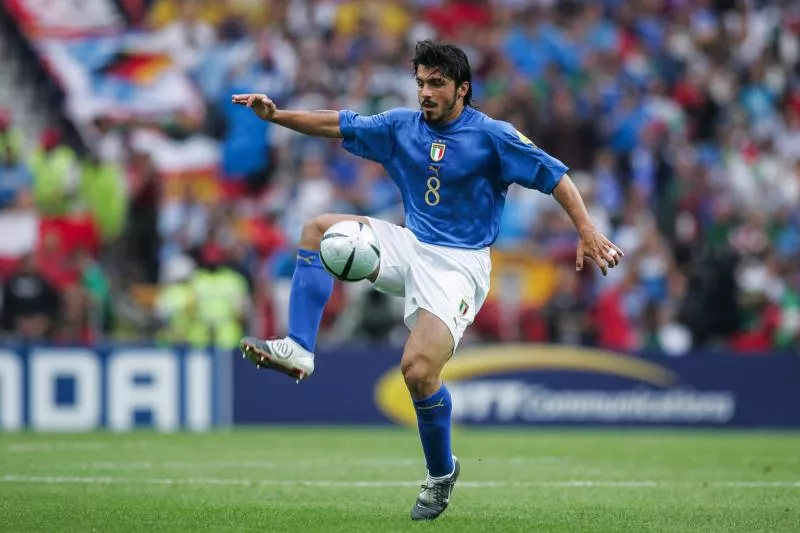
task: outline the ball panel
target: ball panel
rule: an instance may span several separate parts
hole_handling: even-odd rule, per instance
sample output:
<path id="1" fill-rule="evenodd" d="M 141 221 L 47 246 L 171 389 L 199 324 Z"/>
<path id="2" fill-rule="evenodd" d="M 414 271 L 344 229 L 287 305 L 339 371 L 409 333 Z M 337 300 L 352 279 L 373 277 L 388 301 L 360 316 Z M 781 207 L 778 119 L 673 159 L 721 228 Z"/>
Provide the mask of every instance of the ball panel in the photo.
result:
<path id="1" fill-rule="evenodd" d="M 357 249 L 353 248 L 350 253 L 341 272 L 341 278 L 345 280 L 348 279 L 348 275 L 351 271 L 353 264 L 354 259 L 356 255 Z"/>
<path id="2" fill-rule="evenodd" d="M 343 221 L 333 225 L 324 233 L 320 245 L 320 255 L 323 265 L 328 272 L 338 279 L 345 281 L 358 281 L 364 279 L 376 270 L 380 263 L 380 247 L 376 235 L 370 226 L 356 221 Z"/>
<path id="3" fill-rule="evenodd" d="M 326 261 L 323 254 L 320 254 L 320 258 L 322 263 L 325 270 L 335 278 L 339 279 L 339 276 L 331 267 Z"/>

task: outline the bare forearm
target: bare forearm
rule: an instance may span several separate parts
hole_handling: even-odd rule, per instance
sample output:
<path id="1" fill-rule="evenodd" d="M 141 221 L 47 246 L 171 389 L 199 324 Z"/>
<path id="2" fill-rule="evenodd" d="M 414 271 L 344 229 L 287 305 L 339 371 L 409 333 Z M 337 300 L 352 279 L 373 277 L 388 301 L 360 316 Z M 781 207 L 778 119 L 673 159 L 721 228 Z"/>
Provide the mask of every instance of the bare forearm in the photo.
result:
<path id="1" fill-rule="evenodd" d="M 594 227 L 581 196 L 577 188 L 569 176 L 565 174 L 553 191 L 553 195 L 568 215 L 572 221 L 579 233 Z"/>
<path id="2" fill-rule="evenodd" d="M 300 111 L 276 110 L 270 121 L 279 125 L 307 135 L 331 138 L 343 138 L 339 126 L 339 112 L 330 110 L 310 111 Z"/>

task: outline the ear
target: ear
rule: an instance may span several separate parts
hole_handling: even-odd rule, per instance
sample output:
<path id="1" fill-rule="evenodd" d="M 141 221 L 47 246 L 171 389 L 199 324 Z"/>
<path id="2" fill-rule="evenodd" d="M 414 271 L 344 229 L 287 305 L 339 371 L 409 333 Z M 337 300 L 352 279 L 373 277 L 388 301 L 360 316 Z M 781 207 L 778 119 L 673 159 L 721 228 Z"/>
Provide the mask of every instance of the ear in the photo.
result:
<path id="1" fill-rule="evenodd" d="M 458 92 L 458 96 L 462 98 L 465 97 L 469 89 L 470 83 L 465 81 L 459 86 Z"/>

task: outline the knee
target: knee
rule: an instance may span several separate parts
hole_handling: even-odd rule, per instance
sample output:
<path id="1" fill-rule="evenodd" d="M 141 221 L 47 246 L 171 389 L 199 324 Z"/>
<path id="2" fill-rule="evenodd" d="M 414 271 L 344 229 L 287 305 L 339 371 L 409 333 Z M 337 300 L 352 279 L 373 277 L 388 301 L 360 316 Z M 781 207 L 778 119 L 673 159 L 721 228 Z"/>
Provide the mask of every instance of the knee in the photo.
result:
<path id="1" fill-rule="evenodd" d="M 423 351 L 416 351 L 405 354 L 401 366 L 401 370 L 408 389 L 414 399 L 420 399 L 431 395 L 437 390 L 440 377 L 440 369 L 433 363 L 433 358 L 429 356 Z"/>
<path id="2" fill-rule="evenodd" d="M 318 249 L 322 236 L 326 229 L 332 225 L 329 215 L 323 214 L 324 215 L 319 215 L 308 221 L 303 225 L 301 233 L 301 246 L 308 249 Z"/>

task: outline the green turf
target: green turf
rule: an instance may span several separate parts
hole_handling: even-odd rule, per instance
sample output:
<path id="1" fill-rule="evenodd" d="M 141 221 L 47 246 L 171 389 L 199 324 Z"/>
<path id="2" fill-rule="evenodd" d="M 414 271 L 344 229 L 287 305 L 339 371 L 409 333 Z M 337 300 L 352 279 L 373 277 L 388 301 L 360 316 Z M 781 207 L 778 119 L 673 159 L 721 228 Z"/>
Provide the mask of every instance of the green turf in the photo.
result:
<path id="1" fill-rule="evenodd" d="M 278 429 L 238 431 L 230 433 L 158 435 L 153 433 L 68 435 L 0 434 L 0 531 L 210 531 L 309 532 L 466 531 L 573 532 L 800 531 L 800 433 L 749 433 L 550 431 L 461 431 L 454 437 L 462 463 L 462 476 L 447 512 L 434 523 L 411 523 L 408 515 L 424 470 L 414 432 L 401 429 Z"/>

